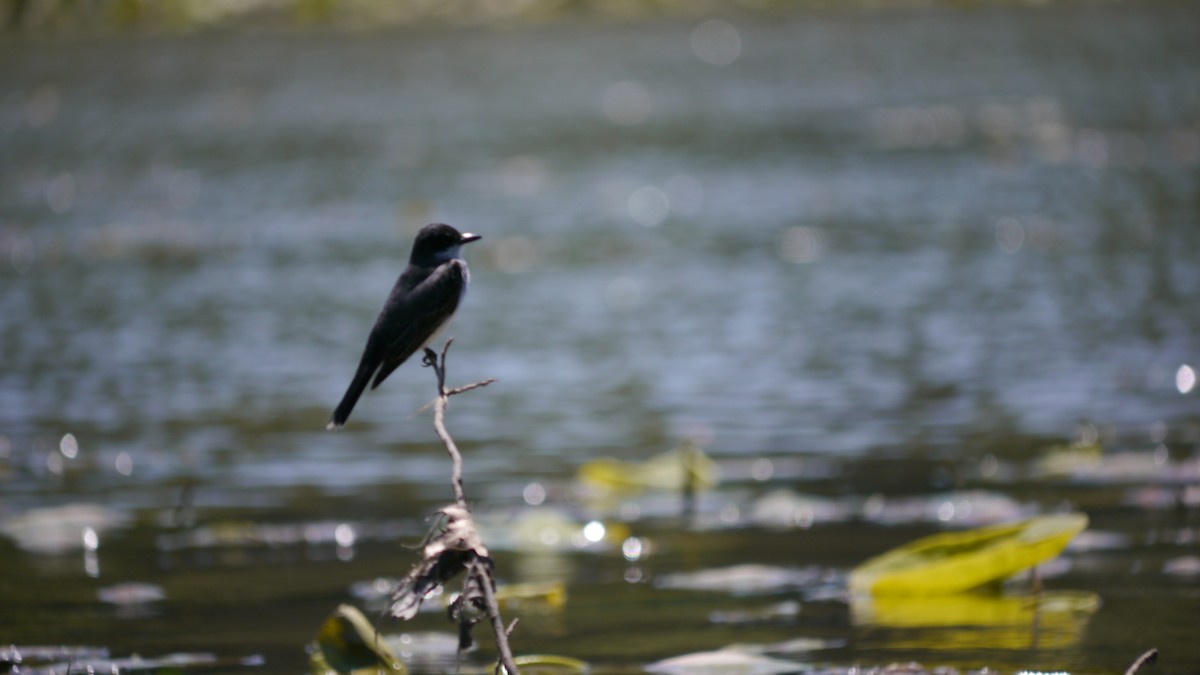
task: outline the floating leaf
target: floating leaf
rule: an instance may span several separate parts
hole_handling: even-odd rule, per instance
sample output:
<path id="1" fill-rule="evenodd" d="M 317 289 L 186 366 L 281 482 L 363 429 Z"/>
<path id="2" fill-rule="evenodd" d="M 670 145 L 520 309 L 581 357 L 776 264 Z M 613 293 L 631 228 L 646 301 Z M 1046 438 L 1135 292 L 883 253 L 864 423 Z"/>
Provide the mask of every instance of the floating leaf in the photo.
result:
<path id="1" fill-rule="evenodd" d="M 514 657 L 514 663 L 524 675 L 586 673 L 589 669 L 588 663 L 571 657 L 556 655 L 525 655 Z M 505 672 L 502 668 L 500 672 Z"/>
<path id="2" fill-rule="evenodd" d="M 526 610 L 532 608 L 547 610 L 560 610 L 565 606 L 567 598 L 566 584 L 561 581 L 554 582 L 511 584 L 498 586 L 496 593 L 496 597 L 502 609 L 510 610 L 519 609 Z"/>
<path id="3" fill-rule="evenodd" d="M 1009 524 L 934 535 L 909 543 L 863 563 L 851 572 L 849 583 L 852 592 L 878 595 L 928 596 L 958 593 L 1003 579 L 1058 555 L 1074 536 L 1086 528 L 1088 520 L 1082 513 L 1042 516 Z"/>
<path id="4" fill-rule="evenodd" d="M 1082 444 L 1060 445 L 1049 447 L 1043 456 L 1034 461 L 1031 468 L 1033 476 L 1037 478 L 1061 478 L 1073 476 L 1082 471 L 1088 472 L 1101 465 L 1103 458 L 1103 451 L 1101 445 L 1094 443 Z"/>
<path id="5" fill-rule="evenodd" d="M 408 671 L 379 635 L 369 620 L 355 607 L 342 604 L 332 613 L 321 626 L 316 639 L 322 657 L 327 665 L 342 674 L 365 668 L 380 669 L 388 672 L 401 673 Z"/>
<path id="6" fill-rule="evenodd" d="M 582 484 L 601 492 L 634 492 L 650 489 L 679 491 L 690 485 L 696 490 L 713 488 L 719 481 L 719 472 L 716 463 L 694 444 L 686 442 L 676 448 L 640 463 L 625 462 L 609 458 L 603 458 L 589 462 L 580 467 L 577 477 Z"/>

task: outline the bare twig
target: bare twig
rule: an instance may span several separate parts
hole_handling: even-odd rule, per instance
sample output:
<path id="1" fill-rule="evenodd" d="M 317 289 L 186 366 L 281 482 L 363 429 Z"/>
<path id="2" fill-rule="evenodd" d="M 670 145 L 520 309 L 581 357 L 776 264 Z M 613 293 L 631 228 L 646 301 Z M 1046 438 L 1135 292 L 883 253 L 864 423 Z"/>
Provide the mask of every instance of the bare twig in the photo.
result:
<path id="1" fill-rule="evenodd" d="M 435 430 L 450 456 L 453 465 L 452 474 L 452 484 L 456 501 L 462 508 L 468 508 L 462 484 L 462 459 L 461 454 L 445 427 L 445 413 L 448 406 L 449 397 L 487 385 L 496 381 L 492 378 L 449 390 L 445 387 L 446 371 L 446 355 L 453 340 L 449 339 L 444 345 L 440 356 L 427 346 L 424 350 L 423 365 L 434 369 L 437 381 L 437 398 L 433 401 Z"/>
<path id="2" fill-rule="evenodd" d="M 1143 666 L 1148 666 L 1153 665 L 1157 661 L 1158 653 L 1158 649 L 1150 649 L 1139 657 L 1125 672 L 1125 675 L 1134 675 L 1140 671 Z"/>
<path id="3" fill-rule="evenodd" d="M 443 347 L 440 355 L 427 347 L 424 351 L 423 365 L 433 369 L 437 379 L 437 398 L 433 401 L 435 430 L 450 456 L 452 463 L 452 486 L 461 518 L 466 520 L 464 526 L 474 532 L 462 483 L 463 462 L 461 454 L 445 426 L 445 414 L 450 397 L 493 383 L 494 378 L 451 389 L 446 389 L 446 355 L 453 340 L 448 340 Z M 480 540 L 474 545 L 465 547 L 469 557 L 462 562 L 468 576 L 463 588 L 477 587 L 481 592 L 486 614 L 492 626 L 498 650 L 497 672 L 502 667 L 510 675 L 519 675 L 508 640 L 509 633 L 505 628 L 495 593 L 495 583 L 491 573 L 490 560 Z"/>
<path id="4" fill-rule="evenodd" d="M 481 577 L 481 586 L 487 608 L 487 615 L 496 637 L 498 652 L 498 667 L 502 665 L 509 675 L 516 675 L 517 672 L 512 652 L 507 640 L 508 632 L 505 628 L 496 597 L 494 583 L 487 565 L 477 559 L 469 566 L 469 573 Z"/>

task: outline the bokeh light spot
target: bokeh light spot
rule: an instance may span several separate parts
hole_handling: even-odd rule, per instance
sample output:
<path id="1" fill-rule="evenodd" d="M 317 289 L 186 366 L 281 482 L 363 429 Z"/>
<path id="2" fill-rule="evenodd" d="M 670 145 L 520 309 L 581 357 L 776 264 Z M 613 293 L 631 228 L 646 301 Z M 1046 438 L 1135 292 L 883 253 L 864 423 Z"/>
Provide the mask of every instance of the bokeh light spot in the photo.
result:
<path id="1" fill-rule="evenodd" d="M 626 560 L 631 562 L 639 560 L 642 557 L 644 548 L 642 540 L 636 537 L 628 537 L 622 544 L 622 553 Z"/>
<path id="2" fill-rule="evenodd" d="M 1014 217 L 1007 216 L 999 219 L 995 226 L 995 234 L 998 246 L 1005 254 L 1014 254 L 1022 248 L 1025 240 L 1025 229 L 1021 221 Z"/>
<path id="3" fill-rule="evenodd" d="M 46 469 L 50 474 L 56 475 L 62 475 L 63 471 L 63 456 L 56 453 L 46 454 L 44 462 Z"/>
<path id="4" fill-rule="evenodd" d="M 523 498 L 526 503 L 531 506 L 537 506 L 543 504 L 546 498 L 546 490 L 540 483 L 534 482 L 530 482 L 523 490 Z"/>
<path id="5" fill-rule="evenodd" d="M 628 209 L 630 217 L 640 224 L 649 227 L 657 226 L 665 220 L 670 212 L 670 202 L 666 194 L 661 190 L 652 186 L 644 186 L 634 191 L 630 196 L 628 202 Z"/>
<path id="6" fill-rule="evenodd" d="M 606 528 L 602 522 L 593 520 L 586 524 L 583 530 L 583 536 L 588 542 L 595 543 L 602 541 L 606 533 Z"/>
<path id="7" fill-rule="evenodd" d="M 128 452 L 123 451 L 117 454 L 114 464 L 116 471 L 122 475 L 129 476 L 133 473 L 133 460 L 131 456 Z"/>
<path id="8" fill-rule="evenodd" d="M 779 247 L 779 255 L 786 261 L 796 264 L 805 264 L 814 262 L 823 257 L 825 251 L 824 236 L 821 230 L 812 227 L 802 226 L 794 226 L 785 230 L 782 235 Z"/>
<path id="9" fill-rule="evenodd" d="M 1188 394 L 1192 392 L 1195 387 L 1197 378 L 1194 368 L 1187 364 L 1183 364 L 1176 370 L 1175 381 L 1177 390 L 1182 394 Z"/>
<path id="10" fill-rule="evenodd" d="M 937 510 L 937 518 L 943 522 L 947 522 L 955 518 L 956 508 L 952 502 L 947 501 L 940 504 Z"/>
<path id="11" fill-rule="evenodd" d="M 738 59 L 741 53 L 742 46 L 739 32 L 733 25 L 726 21 L 718 19 L 712 19 L 699 24 L 693 31 L 690 38 L 691 49 L 697 58 L 711 65 L 722 66 L 730 65 Z"/>
<path id="12" fill-rule="evenodd" d="M 542 545 L 553 548 L 558 546 L 561 541 L 561 534 L 553 528 L 548 527 L 541 530 L 539 533 L 538 539 Z"/>
<path id="13" fill-rule="evenodd" d="M 63 456 L 69 459 L 74 459 L 78 453 L 78 443 L 76 438 L 72 433 L 67 433 L 60 439 L 59 448 Z"/>
<path id="14" fill-rule="evenodd" d="M 768 458 L 758 458 L 751 464 L 751 475 L 756 481 L 763 482 L 770 480 L 774 473 L 774 463 Z"/>
<path id="15" fill-rule="evenodd" d="M 99 544 L 99 540 L 98 533 L 91 527 L 84 527 L 82 531 L 82 541 L 85 550 L 92 551 L 98 550 Z"/>
<path id="16" fill-rule="evenodd" d="M 348 547 L 353 546 L 356 540 L 356 533 L 353 527 L 347 523 L 340 523 L 335 529 L 334 534 L 334 538 L 337 545 L 343 547 Z"/>

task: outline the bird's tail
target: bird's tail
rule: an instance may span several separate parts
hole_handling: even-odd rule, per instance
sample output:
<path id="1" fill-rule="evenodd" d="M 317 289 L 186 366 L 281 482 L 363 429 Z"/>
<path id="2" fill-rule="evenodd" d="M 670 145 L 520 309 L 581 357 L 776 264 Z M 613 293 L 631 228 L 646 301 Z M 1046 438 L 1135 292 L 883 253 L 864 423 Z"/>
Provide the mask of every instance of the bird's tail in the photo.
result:
<path id="1" fill-rule="evenodd" d="M 373 369 L 368 366 L 366 359 L 360 365 L 352 381 L 346 391 L 341 401 L 334 411 L 333 415 L 326 428 L 330 430 L 340 429 L 345 424 L 358 400 L 367 386 L 373 373 Z"/>

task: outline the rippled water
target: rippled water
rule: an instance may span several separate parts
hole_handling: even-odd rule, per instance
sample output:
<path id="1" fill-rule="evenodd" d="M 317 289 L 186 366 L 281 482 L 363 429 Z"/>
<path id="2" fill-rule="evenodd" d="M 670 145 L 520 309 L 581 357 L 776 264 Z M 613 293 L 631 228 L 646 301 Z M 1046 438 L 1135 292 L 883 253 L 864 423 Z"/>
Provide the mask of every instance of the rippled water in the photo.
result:
<path id="1" fill-rule="evenodd" d="M 209 575 L 232 595 L 271 584 L 272 566 L 260 560 L 248 577 L 195 561 L 138 565 L 133 552 L 151 550 L 153 512 L 171 507 L 187 482 L 202 514 L 281 520 L 424 514 L 448 493 L 428 419 L 409 416 L 431 397 L 432 375 L 410 363 L 360 403 L 346 431 L 330 435 L 323 426 L 352 373 L 367 331 L 421 224 L 441 220 L 485 236 L 468 249 L 474 284 L 452 331 L 451 380 L 499 379 L 491 388 L 456 400 L 450 416 L 482 504 L 511 507 L 528 481 L 557 482 L 597 455 L 642 459 L 692 435 L 717 458 L 804 456 L 932 458 L 969 464 L 986 455 L 1017 459 L 1094 427 L 1111 447 L 1189 457 L 1200 438 L 1193 373 L 1199 366 L 1200 51 L 1189 3 L 747 15 L 698 30 L 699 19 L 607 23 L 571 20 L 501 28 L 350 33 L 241 33 L 125 38 L 14 38 L 0 44 L 0 515 L 84 500 L 139 514 L 139 527 L 111 554 L 126 575 L 167 579 Z M 131 638 L 100 612 L 83 629 L 91 642 L 183 648 L 254 644 L 287 663 L 359 569 L 286 557 L 292 586 L 260 611 L 279 631 L 228 639 L 183 597 L 163 612 L 162 630 Z M 29 574 L 42 594 L 63 581 L 90 598 L 89 582 L 73 557 L 47 573 L 35 557 L 3 542 L 1 601 Z M 22 596 L 23 619 L 0 621 L 18 642 L 75 641 L 54 629 L 56 617 L 84 599 Z M 817 481 L 818 491 L 869 493 L 861 483 Z M 845 528 L 854 557 L 879 552 Z M 894 489 L 916 492 L 942 487 L 921 476 Z M 1052 506 L 1066 497 L 1036 490 L 1031 498 Z M 59 449 L 67 433 L 79 447 L 73 455 Z M 1116 658 L 1151 645 L 1133 640 Z"/>

